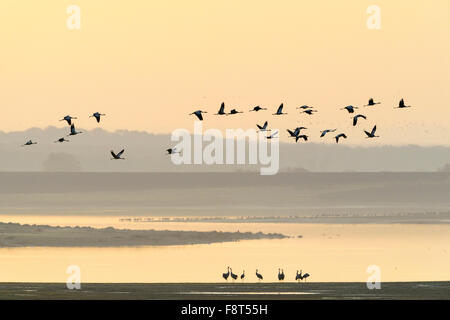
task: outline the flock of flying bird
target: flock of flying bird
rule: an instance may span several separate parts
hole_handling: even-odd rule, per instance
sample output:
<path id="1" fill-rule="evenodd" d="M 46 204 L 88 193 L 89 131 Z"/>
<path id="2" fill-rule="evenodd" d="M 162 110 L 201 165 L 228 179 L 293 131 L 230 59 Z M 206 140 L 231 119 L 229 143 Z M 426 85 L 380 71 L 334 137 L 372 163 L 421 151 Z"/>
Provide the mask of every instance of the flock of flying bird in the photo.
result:
<path id="1" fill-rule="evenodd" d="M 294 138 L 297 143 L 301 139 L 308 141 L 308 135 L 301 133 L 301 130 L 306 130 L 306 127 L 300 126 L 292 130 L 288 129 L 289 137 Z M 225 105 L 223 102 L 215 115 L 234 115 L 244 112 L 233 109 L 228 113 L 225 112 Z M 318 111 L 312 107 L 305 105 L 296 108 L 303 110 L 300 112 L 311 116 Z M 365 130 L 366 138 L 373 138 L 380 137 L 376 135 L 377 126 L 374 125 L 370 132 Z M 188 115 L 194 115 L 201 121 L 203 121 L 203 114 L 207 113 L 207 111 L 197 110 Z M 272 130 L 268 128 L 268 120 L 262 125 L 256 125 L 260 132 L 268 132 Z M 357 125 L 359 119 L 367 119 L 366 115 L 360 114 L 353 115 L 353 126 Z M 350 114 L 354 114 L 356 109 L 359 108 L 352 105 L 348 105 L 340 110 L 345 110 Z M 276 112 L 271 115 L 278 115 L 276 116 L 287 115 L 283 111 L 283 102 L 278 108 Z M 346 139 L 347 135 L 343 132 L 333 136 L 337 144 L 341 138 Z M 323 138 L 328 133 L 334 132 L 338 129 L 325 129 L 320 132 L 320 138 Z M 400 99 L 397 109 L 398 108 L 402 109 L 412 107 L 405 104 L 404 99 Z M 375 102 L 373 98 L 370 98 L 367 105 L 363 105 L 366 107 L 374 106 L 380 104 L 380 102 Z M 248 112 L 257 112 L 268 109 L 257 106 Z M 277 131 L 265 137 L 268 139 L 277 138 Z M 168 154 L 173 153 L 174 149 L 168 149 Z"/>
<path id="2" fill-rule="evenodd" d="M 222 276 L 226 281 L 230 277 L 234 280 L 238 279 L 238 275 L 233 273 L 231 268 L 228 265 L 227 270 L 227 272 L 222 274 Z M 296 272 L 295 280 L 298 281 L 306 280 L 310 275 L 309 273 L 302 273 L 301 269 L 299 273 L 298 269 Z M 285 275 L 283 269 L 278 268 L 278 279 L 279 281 L 283 281 L 285 279 Z M 258 272 L 258 269 L 256 269 L 256 276 L 260 282 L 263 278 L 262 274 Z M 244 269 L 240 277 L 241 280 L 244 280 L 245 276 L 245 271 Z"/>
<path id="3" fill-rule="evenodd" d="M 73 117 L 69 115 L 67 115 L 58 121 L 66 121 L 67 123 L 70 127 L 70 133 L 66 136 L 74 136 L 82 133 L 84 132 L 78 131 L 76 130 L 75 125 L 72 120 L 74 119 L 78 119 L 77 117 Z M 122 160 L 126 159 L 121 157 L 124 152 L 124 148 L 120 152 L 116 153 L 112 150 L 110 151 L 112 156 L 111 160 L 116 160 L 118 159 Z M 97 123 L 100 123 L 101 117 L 107 115 L 97 112 L 96 112 L 91 115 L 88 117 L 93 117 L 96 119 Z M 57 140 L 53 142 L 57 143 L 61 143 L 68 142 L 70 141 L 64 138 L 66 137 L 62 137 Z M 28 146 L 32 145 L 37 144 L 37 142 L 33 142 L 32 140 L 29 140 L 24 144 L 21 146 Z"/>
<path id="4" fill-rule="evenodd" d="M 301 139 L 308 142 L 308 135 L 301 134 L 301 130 L 306 130 L 307 127 L 297 127 L 293 130 L 287 129 L 290 138 L 295 138 L 296 143 Z M 70 132 L 67 136 L 74 136 L 82 133 L 81 131 L 77 131 L 72 120 L 78 118 L 67 115 L 59 121 L 66 121 L 70 127 Z M 234 115 L 244 112 L 233 109 L 228 113 L 225 112 L 225 105 L 223 102 L 215 115 Z M 297 108 L 302 110 L 302 114 L 312 115 L 318 111 L 308 105 L 303 105 Z M 230 275 L 233 280 L 238 279 L 238 275 L 234 274 L 231 268 L 227 266 L 227 272 L 221 275 L 226 281 Z M 310 276 L 308 273 L 302 274 L 302 270 L 296 271 L 295 281 L 305 280 Z M 365 130 L 366 138 L 377 138 L 376 132 L 377 127 L 375 124 L 370 132 Z M 124 148 L 120 152 L 116 153 L 111 150 L 112 160 L 125 160 L 121 157 L 124 152 Z M 366 115 L 360 114 L 353 115 L 353 126 L 357 125 L 359 119 L 367 119 Z M 201 121 L 203 121 L 203 114 L 207 113 L 206 111 L 198 110 L 191 113 L 190 115 L 194 115 Z M 260 132 L 268 132 L 272 130 L 268 128 L 268 123 L 267 121 L 262 125 L 257 125 Z M 354 114 L 357 107 L 349 105 L 340 110 L 345 110 L 350 114 Z M 321 131 L 320 138 L 323 138 L 328 133 L 334 132 L 338 129 L 325 129 Z M 89 117 L 94 117 L 98 124 L 104 114 L 96 112 Z M 398 108 L 402 109 L 412 107 L 405 104 L 404 99 L 400 99 L 397 109 Z M 337 144 L 341 138 L 347 139 L 346 133 L 339 133 L 334 138 Z M 287 115 L 283 111 L 283 102 L 273 115 Z M 278 280 L 283 281 L 285 277 L 284 271 L 278 268 Z M 366 107 L 374 106 L 381 102 L 375 102 L 373 98 L 370 98 Z M 268 109 L 257 106 L 248 112 L 257 112 Z M 70 142 L 63 136 L 54 142 L 57 143 Z M 276 138 L 277 131 L 265 137 L 268 139 Z M 29 146 L 38 143 L 29 140 L 22 146 Z M 172 148 L 166 150 L 168 154 L 177 153 L 178 151 Z M 259 280 L 263 280 L 263 277 L 256 268 L 256 275 Z M 239 279 L 245 279 L 245 271 L 244 270 Z"/>
<path id="5" fill-rule="evenodd" d="M 292 130 L 287 129 L 289 136 L 297 142 L 301 139 L 308 141 L 308 135 L 302 133 L 301 131 L 308 128 L 301 126 Z M 59 121 L 66 121 L 70 127 L 70 132 L 67 136 L 74 136 L 82 133 L 81 131 L 77 131 L 72 120 L 78 118 L 67 115 Z M 225 112 L 225 105 L 223 102 L 215 115 L 234 115 L 244 112 L 233 109 L 228 113 Z M 305 105 L 296 108 L 302 110 L 301 112 L 311 116 L 318 111 L 312 107 Z M 123 149 L 117 153 L 111 150 L 112 160 L 125 160 L 122 156 L 125 150 Z M 366 138 L 374 138 L 379 137 L 376 133 L 377 127 L 375 124 L 370 132 L 365 130 Z M 265 121 L 263 125 L 256 125 L 260 132 L 269 132 L 272 130 L 268 128 L 268 121 Z M 367 119 L 366 115 L 360 114 L 353 115 L 353 126 L 357 125 L 359 119 Z M 203 114 L 207 113 L 206 111 L 198 110 L 189 114 L 194 115 L 201 121 L 203 121 Z M 340 110 L 345 110 L 350 114 L 354 114 L 356 109 L 359 108 L 352 105 L 348 105 Z M 337 129 L 325 129 L 320 131 L 320 138 L 324 137 L 329 133 L 336 132 Z M 340 139 L 347 139 L 347 135 L 344 133 L 339 133 L 333 137 L 338 144 Z M 95 111 L 90 117 L 94 117 L 98 123 L 100 123 L 101 117 L 106 115 Z M 284 104 L 282 103 L 273 115 L 287 115 L 283 111 Z M 412 107 L 405 104 L 404 99 L 401 99 L 397 107 L 395 107 L 400 109 Z M 366 107 L 374 106 L 380 104 L 380 102 L 375 102 L 373 98 L 370 98 L 367 105 L 363 105 Z M 248 112 L 258 112 L 268 109 L 256 106 Z M 166 150 L 168 154 L 179 153 L 179 151 L 174 148 L 170 148 Z M 57 143 L 70 142 L 63 136 L 54 142 Z M 21 146 L 30 146 L 38 143 L 31 140 L 29 140 Z M 265 136 L 268 139 L 277 138 L 277 131 L 273 133 Z"/>

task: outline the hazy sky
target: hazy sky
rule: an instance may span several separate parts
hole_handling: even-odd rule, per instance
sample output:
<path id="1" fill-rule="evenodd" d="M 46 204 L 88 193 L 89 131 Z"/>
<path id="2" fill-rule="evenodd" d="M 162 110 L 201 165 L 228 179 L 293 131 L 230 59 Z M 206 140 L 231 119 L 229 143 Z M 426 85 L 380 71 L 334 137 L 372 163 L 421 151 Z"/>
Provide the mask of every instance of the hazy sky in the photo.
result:
<path id="1" fill-rule="evenodd" d="M 127 129 L 169 134 L 176 128 L 192 129 L 194 118 L 189 113 L 200 108 L 209 112 L 204 123 L 205 128 L 252 128 L 268 119 L 271 127 L 280 129 L 305 124 L 314 136 L 322 129 L 336 127 L 350 136 L 346 143 L 366 142 L 361 131 L 377 124 L 382 138 L 370 143 L 383 144 L 415 143 L 424 144 L 450 144 L 450 2 L 446 0 L 424 1 L 420 0 L 272 1 L 194 1 L 32 0 L 1 0 L 0 5 L 0 38 L 2 42 L 0 53 L 0 131 L 24 130 L 30 127 L 65 126 L 59 119 L 66 114 L 80 117 L 76 124 L 87 129 L 97 127 L 96 121 L 86 117 L 95 111 L 107 113 L 102 126 L 106 130 Z M 372 111 L 362 110 L 369 118 L 359 129 L 351 128 L 350 116 L 338 108 L 351 104 L 361 106 L 371 97 L 384 103 Z M 253 113 L 224 118 L 213 116 L 222 101 L 230 108 L 247 111 L 257 104 L 271 109 L 265 113 Z M 81 30 L 68 30 L 66 7 L 76 3 L 81 9 Z M 381 30 L 369 30 L 366 25 L 368 7 L 374 4 L 381 8 Z M 303 104 L 315 106 L 320 112 L 312 117 L 298 113 L 294 108 Z M 270 115 L 282 101 L 289 116 L 275 117 Z M 402 97 L 415 108 L 405 110 L 393 110 Z"/>

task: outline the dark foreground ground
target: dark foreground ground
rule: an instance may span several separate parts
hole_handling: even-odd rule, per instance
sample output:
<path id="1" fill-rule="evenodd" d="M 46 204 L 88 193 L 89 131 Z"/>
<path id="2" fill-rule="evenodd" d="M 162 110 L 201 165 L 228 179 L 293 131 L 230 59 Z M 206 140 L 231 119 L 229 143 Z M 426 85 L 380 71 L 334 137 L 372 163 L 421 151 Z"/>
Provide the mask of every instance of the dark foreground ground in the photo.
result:
<path id="1" fill-rule="evenodd" d="M 90 283 L 82 284 L 81 290 L 68 290 L 65 283 L 0 283 L 0 299 L 140 299 L 179 299 L 183 300 L 244 299 L 280 299 L 284 300 L 291 299 L 446 299 L 450 299 L 450 281 L 445 282 L 398 282 L 382 283 L 380 290 L 369 290 L 365 283 L 219 283 L 197 283 L 135 284 L 96 284 Z"/>

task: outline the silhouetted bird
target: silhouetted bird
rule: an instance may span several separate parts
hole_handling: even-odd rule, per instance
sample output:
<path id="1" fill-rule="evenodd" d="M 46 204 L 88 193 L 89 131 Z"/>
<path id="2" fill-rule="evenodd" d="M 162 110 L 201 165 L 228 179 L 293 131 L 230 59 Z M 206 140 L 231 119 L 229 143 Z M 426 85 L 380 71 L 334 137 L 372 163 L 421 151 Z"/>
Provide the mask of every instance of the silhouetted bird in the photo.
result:
<path id="1" fill-rule="evenodd" d="M 198 110 L 188 115 L 194 115 L 192 114 L 196 115 L 199 120 L 202 121 L 203 119 L 202 113 L 207 113 L 206 111 Z"/>
<path id="2" fill-rule="evenodd" d="M 283 279 L 284 281 L 285 276 L 283 270 L 280 271 L 280 267 L 278 270 L 278 280 L 282 281 Z"/>
<path id="3" fill-rule="evenodd" d="M 304 273 L 306 274 L 301 275 L 301 280 L 303 280 L 304 279 L 306 283 L 306 278 L 308 278 L 310 276 L 309 273 Z"/>
<path id="4" fill-rule="evenodd" d="M 258 272 L 258 269 L 256 269 L 256 275 L 259 280 L 263 280 L 263 276 Z"/>
<path id="5" fill-rule="evenodd" d="M 287 130 L 287 131 L 290 135 L 290 137 L 296 138 L 300 133 L 301 130 L 306 129 L 308 128 L 301 126 L 303 127 L 298 127 L 293 131 L 292 131 L 288 129 Z"/>
<path id="6" fill-rule="evenodd" d="M 308 136 L 306 135 L 298 135 L 298 137 L 297 135 L 295 139 L 296 141 L 297 143 L 299 139 L 303 139 L 304 141 L 308 141 Z"/>
<path id="7" fill-rule="evenodd" d="M 297 128 L 293 131 L 292 131 L 289 129 L 287 129 L 287 132 L 291 135 L 289 136 L 294 138 L 298 136 L 297 135 L 299 134 L 299 129 Z"/>
<path id="8" fill-rule="evenodd" d="M 76 131 L 75 126 L 72 122 L 70 132 L 71 133 L 67 136 L 73 136 L 75 135 L 83 133 L 80 131 Z"/>
<path id="9" fill-rule="evenodd" d="M 276 136 L 278 132 L 277 130 L 276 132 L 275 132 L 269 136 L 266 136 L 266 139 L 270 139 L 277 138 Z"/>
<path id="10" fill-rule="evenodd" d="M 336 143 L 338 143 L 340 138 L 342 138 L 346 139 L 348 137 L 343 133 L 340 134 L 336 136 L 335 135 Z"/>
<path id="11" fill-rule="evenodd" d="M 363 131 L 365 132 L 367 136 L 366 138 L 373 138 L 378 137 L 380 136 L 376 136 L 375 133 L 377 128 L 376 125 L 375 125 L 370 133 L 367 131 Z"/>
<path id="12" fill-rule="evenodd" d="M 71 119 L 72 120 L 73 119 L 77 119 L 76 117 L 72 117 L 69 115 L 67 115 L 62 119 L 58 121 L 67 121 L 68 125 L 71 125 L 72 123 Z"/>
<path id="13" fill-rule="evenodd" d="M 356 126 L 358 119 L 359 118 L 367 119 L 365 118 L 367 117 L 361 114 L 359 114 L 353 117 L 353 126 Z"/>
<path id="14" fill-rule="evenodd" d="M 32 142 L 32 140 L 29 140 L 24 144 L 21 146 L 29 146 L 35 144 L 37 144 L 37 142 Z"/>
<path id="15" fill-rule="evenodd" d="M 230 270 L 230 274 L 234 281 L 235 280 L 239 277 L 237 275 L 233 273 L 231 267 Z"/>
<path id="16" fill-rule="evenodd" d="M 405 105 L 404 99 L 401 99 L 399 102 L 399 104 L 397 108 L 407 108 L 412 106 L 409 106 Z"/>
<path id="17" fill-rule="evenodd" d="M 284 113 L 282 112 L 283 106 L 283 102 L 278 108 L 276 113 L 272 115 L 281 115 L 286 114 L 288 113 Z"/>
<path id="18" fill-rule="evenodd" d="M 225 115 L 226 113 L 224 111 L 224 106 L 225 108 L 224 101 L 221 105 L 219 110 L 217 114 L 214 115 Z"/>
<path id="19" fill-rule="evenodd" d="M 119 159 L 123 160 L 126 158 L 121 158 L 121 156 L 124 152 L 124 149 L 122 149 L 119 153 L 115 154 L 114 151 L 110 150 L 112 151 L 110 151 L 113 158 L 110 159 L 115 160 Z"/>
<path id="20" fill-rule="evenodd" d="M 313 108 L 307 105 L 302 105 L 302 106 L 295 108 L 298 109 L 304 109 L 304 110 L 308 109 L 312 109 Z"/>
<path id="21" fill-rule="evenodd" d="M 260 106 L 256 106 L 251 110 L 248 111 L 255 111 L 256 112 L 262 110 L 267 110 L 267 108 L 261 108 Z"/>
<path id="22" fill-rule="evenodd" d="M 223 273 L 222 276 L 225 280 L 227 280 L 230 274 L 230 270 L 228 266 L 227 269 L 227 273 Z"/>
<path id="23" fill-rule="evenodd" d="M 374 102 L 374 99 L 372 98 L 370 98 L 367 105 L 364 106 L 373 106 L 377 104 L 380 104 L 380 102 Z"/>
<path id="24" fill-rule="evenodd" d="M 232 115 L 240 113 L 244 113 L 241 111 L 237 111 L 236 109 L 232 109 L 227 115 Z"/>
<path id="25" fill-rule="evenodd" d="M 316 112 L 317 112 L 317 110 L 309 109 L 302 111 L 302 113 L 307 113 L 305 114 L 311 115 Z"/>
<path id="26" fill-rule="evenodd" d="M 347 106 L 341 109 L 341 110 L 345 110 L 344 109 L 348 111 L 348 113 L 354 113 L 354 110 L 357 109 L 358 109 L 358 108 L 351 105 Z"/>
<path id="27" fill-rule="evenodd" d="M 271 129 L 267 129 L 268 123 L 266 120 L 263 126 L 261 126 L 257 124 L 257 126 L 260 130 L 260 131 L 264 132 L 265 131 L 271 131 Z"/>
<path id="28" fill-rule="evenodd" d="M 101 114 L 98 112 L 93 113 L 90 117 L 95 117 L 98 124 L 100 122 L 101 118 L 101 116 L 105 116 L 105 114 Z"/>
<path id="29" fill-rule="evenodd" d="M 60 143 L 65 142 L 69 142 L 69 140 L 67 140 L 63 137 L 61 138 L 56 141 L 55 142 L 55 143 L 59 142 Z"/>
<path id="30" fill-rule="evenodd" d="M 320 138 L 324 137 L 327 133 L 331 132 L 335 132 L 337 130 L 335 129 L 328 129 L 321 131 L 321 133 Z"/>
<path id="31" fill-rule="evenodd" d="M 167 154 L 170 154 L 181 153 L 175 149 L 177 148 L 170 148 L 166 150 L 167 152 Z"/>

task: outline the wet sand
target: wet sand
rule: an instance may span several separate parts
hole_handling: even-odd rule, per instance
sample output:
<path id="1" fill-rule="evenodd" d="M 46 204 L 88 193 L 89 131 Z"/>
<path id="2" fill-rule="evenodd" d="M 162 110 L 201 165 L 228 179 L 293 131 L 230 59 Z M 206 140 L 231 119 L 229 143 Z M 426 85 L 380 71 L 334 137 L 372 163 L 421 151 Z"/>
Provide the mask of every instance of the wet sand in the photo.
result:
<path id="1" fill-rule="evenodd" d="M 450 282 L 391 282 L 381 283 L 381 289 L 368 290 L 366 283 L 245 283 L 227 283 L 167 283 L 139 284 L 129 283 L 119 284 L 91 283 L 81 284 L 81 290 L 68 290 L 65 283 L 0 283 L 0 299 L 85 299 L 89 300 L 102 299 L 131 299 L 144 300 L 149 299 L 204 300 L 227 299 L 251 300 L 262 299 L 267 300 L 280 299 L 284 300 L 327 299 L 450 299 Z"/>

